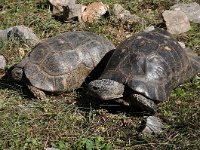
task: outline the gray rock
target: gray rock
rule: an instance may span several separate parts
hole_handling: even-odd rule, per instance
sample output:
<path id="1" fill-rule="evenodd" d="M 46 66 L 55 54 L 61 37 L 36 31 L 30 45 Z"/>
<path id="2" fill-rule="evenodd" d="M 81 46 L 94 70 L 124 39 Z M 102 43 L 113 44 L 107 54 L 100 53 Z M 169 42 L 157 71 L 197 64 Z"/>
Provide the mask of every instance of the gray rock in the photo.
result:
<path id="1" fill-rule="evenodd" d="M 45 150 L 60 150 L 57 148 L 53 148 L 48 147 L 48 148 L 43 149 Z"/>
<path id="2" fill-rule="evenodd" d="M 83 13 L 86 8 L 86 6 L 81 4 L 75 4 L 77 5 L 73 5 L 75 6 L 70 9 L 69 10 L 69 18 L 79 17 L 78 18 L 79 22 L 81 19 L 81 17 Z"/>
<path id="3" fill-rule="evenodd" d="M 166 23 L 167 29 L 170 33 L 174 34 L 178 34 L 186 32 L 191 29 L 190 23 L 188 18 L 186 14 L 184 12 L 180 11 L 177 11 L 167 10 L 162 13 L 164 19 Z"/>
<path id="4" fill-rule="evenodd" d="M 86 7 L 87 6 L 85 6 L 81 4 L 76 4 L 76 0 L 49 0 L 50 3 L 53 7 L 53 14 L 59 13 L 63 13 L 63 20 L 65 20 L 66 21 L 76 17 L 78 17 L 79 22 L 81 18 L 81 16 L 82 14 Z"/>
<path id="5" fill-rule="evenodd" d="M 170 7 L 171 10 L 182 11 L 186 14 L 190 21 L 197 23 L 200 23 L 200 5 L 198 3 L 194 2 L 193 3 L 185 4 L 184 3 L 176 4 Z"/>
<path id="6" fill-rule="evenodd" d="M 53 7 L 53 13 L 62 12 L 63 12 L 63 6 L 68 6 L 70 9 L 73 8 L 76 2 L 76 0 L 48 0 L 49 2 Z"/>
<path id="7" fill-rule="evenodd" d="M 144 30 L 144 32 L 149 32 L 154 30 L 156 28 L 153 26 L 148 26 L 150 27 L 146 27 Z"/>
<path id="8" fill-rule="evenodd" d="M 4 57 L 5 56 L 0 55 L 0 80 L 5 74 L 6 61 Z"/>
<path id="9" fill-rule="evenodd" d="M 6 66 L 6 61 L 3 55 L 0 55 L 0 70 L 4 70 Z"/>
<path id="10" fill-rule="evenodd" d="M 0 30 L 0 41 L 8 40 L 7 39 L 7 30 Z"/>
<path id="11" fill-rule="evenodd" d="M 162 132 L 163 124 L 160 118 L 153 116 L 148 116 L 144 121 L 142 124 L 144 124 L 143 127 L 144 125 L 142 132 L 143 133 L 153 134 L 157 134 Z"/>
<path id="12" fill-rule="evenodd" d="M 128 23 L 140 22 L 142 19 L 138 16 L 134 14 L 132 14 L 127 10 L 123 8 L 120 4 L 114 4 L 112 11 L 114 15 L 116 18 L 117 19 L 123 22 L 130 22 Z"/>
<path id="13" fill-rule="evenodd" d="M 5 40 L 13 38 L 20 38 L 18 39 L 22 40 L 27 43 L 32 45 L 33 46 L 34 46 L 40 42 L 39 38 L 36 36 L 30 28 L 23 26 L 25 25 L 21 25 L 19 26 L 10 27 L 10 28 L 4 30 L 0 30 L 0 40 Z"/>
<path id="14" fill-rule="evenodd" d="M 184 43 L 180 41 L 178 41 L 179 45 L 183 48 L 186 48 L 185 43 Z"/>
<path id="15" fill-rule="evenodd" d="M 83 21 L 81 19 L 81 17 L 83 13 L 86 8 L 86 6 L 81 4 L 75 4 L 73 7 L 63 6 L 63 19 L 66 21 L 77 17 L 79 21 Z"/>

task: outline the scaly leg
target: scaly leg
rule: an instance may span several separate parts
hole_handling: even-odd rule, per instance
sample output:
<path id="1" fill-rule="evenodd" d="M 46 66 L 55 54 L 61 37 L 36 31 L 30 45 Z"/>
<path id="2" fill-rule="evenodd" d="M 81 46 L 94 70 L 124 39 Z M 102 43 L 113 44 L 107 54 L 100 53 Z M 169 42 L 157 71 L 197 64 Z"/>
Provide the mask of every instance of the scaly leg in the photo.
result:
<path id="1" fill-rule="evenodd" d="M 41 100 L 46 98 L 46 94 L 42 91 L 35 87 L 31 85 L 28 85 L 28 87 L 32 93 L 33 93 L 36 98 Z"/>
<path id="2" fill-rule="evenodd" d="M 140 94 L 132 94 L 130 97 L 130 105 L 132 105 L 136 107 L 141 109 L 142 110 L 146 111 L 152 114 L 155 114 L 157 110 L 157 107 L 153 100 L 149 99 L 144 96 Z"/>

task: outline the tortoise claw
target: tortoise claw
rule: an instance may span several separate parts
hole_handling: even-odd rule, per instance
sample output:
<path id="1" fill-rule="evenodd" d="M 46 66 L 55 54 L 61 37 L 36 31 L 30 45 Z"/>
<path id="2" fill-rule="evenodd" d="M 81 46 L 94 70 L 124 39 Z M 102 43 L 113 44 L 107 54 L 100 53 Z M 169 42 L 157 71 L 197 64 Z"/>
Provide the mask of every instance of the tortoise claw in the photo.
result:
<path id="1" fill-rule="evenodd" d="M 46 99 L 46 94 L 42 91 L 35 87 L 34 86 L 28 85 L 28 87 L 32 93 L 33 93 L 36 98 L 41 100 Z"/>

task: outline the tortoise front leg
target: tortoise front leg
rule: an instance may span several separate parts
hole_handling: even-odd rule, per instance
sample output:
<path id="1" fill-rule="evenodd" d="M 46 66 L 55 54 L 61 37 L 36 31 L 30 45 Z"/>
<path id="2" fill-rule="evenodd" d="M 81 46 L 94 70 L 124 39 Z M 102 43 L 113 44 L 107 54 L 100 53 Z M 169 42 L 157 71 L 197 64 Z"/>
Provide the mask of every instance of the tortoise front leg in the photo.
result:
<path id="1" fill-rule="evenodd" d="M 131 94 L 130 99 L 129 97 L 130 101 L 129 99 L 130 103 L 130 105 L 134 105 L 132 106 L 139 108 L 143 111 L 146 111 L 150 113 L 151 114 L 155 114 L 157 110 L 157 107 L 153 100 L 149 99 L 144 96 L 140 94 Z"/>
<path id="2" fill-rule="evenodd" d="M 42 91 L 35 87 L 31 85 L 28 85 L 29 90 L 33 93 L 36 98 L 41 100 L 46 98 L 46 94 Z"/>

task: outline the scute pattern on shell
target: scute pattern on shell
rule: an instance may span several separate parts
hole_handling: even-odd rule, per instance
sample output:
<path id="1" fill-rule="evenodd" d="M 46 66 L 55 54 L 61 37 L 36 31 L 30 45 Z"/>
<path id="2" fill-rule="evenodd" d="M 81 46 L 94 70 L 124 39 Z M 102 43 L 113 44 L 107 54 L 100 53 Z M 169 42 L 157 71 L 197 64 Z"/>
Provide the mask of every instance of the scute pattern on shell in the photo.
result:
<path id="1" fill-rule="evenodd" d="M 154 30 L 149 32 L 142 32 L 128 38 L 119 45 L 116 49 L 109 61 L 103 73 L 99 79 L 110 79 L 121 83 L 128 86 L 135 91 L 151 99 L 161 101 L 166 100 L 173 89 L 184 81 L 189 79 L 193 77 L 200 69 L 199 65 L 200 63 L 200 59 L 198 56 L 190 57 L 187 51 L 182 48 L 172 37 L 167 31 L 159 29 Z"/>
<path id="2" fill-rule="evenodd" d="M 39 44 L 29 53 L 28 57 L 28 61 L 24 67 L 24 71 L 26 76 L 30 83 L 32 85 L 41 90 L 51 92 L 55 92 L 70 91 L 79 87 L 84 81 L 87 76 L 96 65 L 97 65 L 107 52 L 115 48 L 113 44 L 107 39 L 99 36 L 94 33 L 88 32 L 80 32 L 68 32 L 46 40 Z"/>

